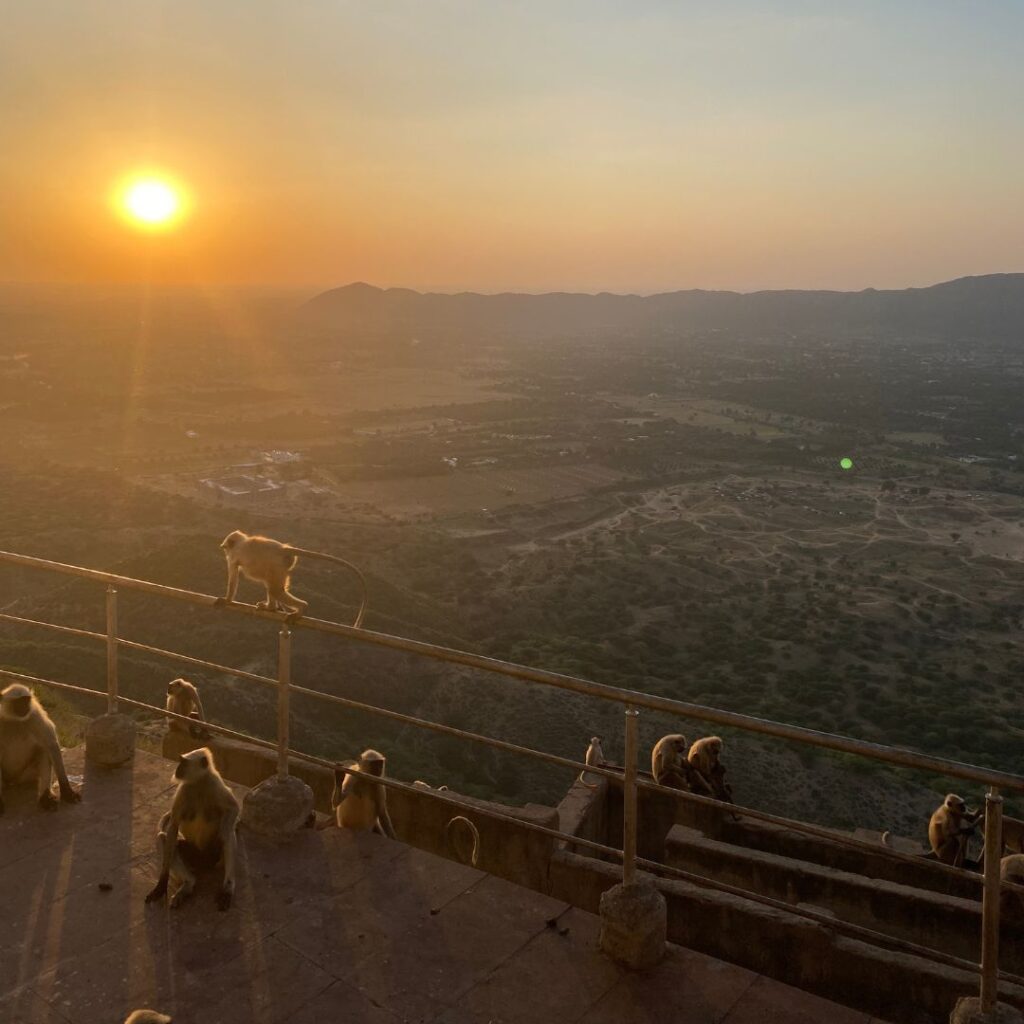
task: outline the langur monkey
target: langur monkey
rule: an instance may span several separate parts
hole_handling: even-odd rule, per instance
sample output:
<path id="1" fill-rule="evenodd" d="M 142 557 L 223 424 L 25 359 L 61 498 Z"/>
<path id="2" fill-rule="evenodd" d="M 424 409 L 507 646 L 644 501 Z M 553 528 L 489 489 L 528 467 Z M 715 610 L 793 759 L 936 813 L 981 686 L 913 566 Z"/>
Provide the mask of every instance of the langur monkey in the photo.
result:
<path id="1" fill-rule="evenodd" d="M 934 854 L 940 862 L 958 867 L 963 866 L 968 840 L 974 833 L 978 820 L 984 814 L 982 810 L 971 812 L 967 810 L 966 803 L 960 796 L 951 793 L 946 796 L 942 804 L 931 816 L 928 829 L 929 840 Z"/>
<path id="2" fill-rule="evenodd" d="M 171 1017 L 149 1009 L 140 1009 L 132 1012 L 125 1021 L 125 1024 L 172 1024 L 172 1019 Z"/>
<path id="3" fill-rule="evenodd" d="M 182 678 L 178 678 L 169 683 L 167 688 L 166 711 L 194 719 L 198 722 L 205 721 L 205 716 L 198 690 L 194 684 Z M 198 725 L 189 725 L 170 718 L 169 723 L 170 730 L 187 734 L 194 739 L 209 739 L 209 732 Z"/>
<path id="4" fill-rule="evenodd" d="M 605 758 L 603 753 L 601 736 L 593 736 L 586 751 L 585 758 L 585 763 L 589 766 L 602 767 L 605 763 Z M 602 776 L 593 775 L 595 782 L 590 782 L 586 773 L 581 771 L 577 780 L 590 788 L 597 788 Z"/>
<path id="5" fill-rule="evenodd" d="M 733 803 L 731 787 L 724 779 L 726 769 L 720 759 L 723 742 L 719 736 L 710 736 L 696 740 L 689 749 L 688 758 L 689 765 L 696 772 L 714 798 L 724 802 Z"/>
<path id="6" fill-rule="evenodd" d="M 309 604 L 289 592 L 290 577 L 300 555 L 340 564 L 354 572 L 359 580 L 362 593 L 360 607 L 353 625 L 358 628 L 362 624 L 368 601 L 366 580 L 359 568 L 342 558 L 281 543 L 270 538 L 252 535 L 237 530 L 230 533 L 220 545 L 225 555 L 228 574 L 226 596 L 216 600 L 221 605 L 234 602 L 240 572 L 249 579 L 265 586 L 266 596 L 264 601 L 257 602 L 257 608 L 288 613 L 288 621 L 296 621 L 304 612 Z"/>
<path id="7" fill-rule="evenodd" d="M 1001 858 L 1000 867 L 1000 881 L 1013 883 L 1024 887 L 1024 855 L 1018 853 L 1009 855 Z M 1005 916 L 1016 922 L 1024 921 L 1024 894 L 1003 889 L 1000 895 L 1000 910 L 1001 916 Z"/>
<path id="8" fill-rule="evenodd" d="M 657 783 L 666 787 L 699 793 L 712 796 L 710 785 L 690 764 L 687 758 L 689 747 L 685 736 L 681 734 L 670 734 L 661 738 L 655 745 L 652 751 L 652 775 Z"/>
<path id="9" fill-rule="evenodd" d="M 335 785 L 331 800 L 337 826 L 357 830 L 373 830 L 381 833 L 392 839 L 396 838 L 387 808 L 385 787 L 365 780 L 365 776 L 383 777 L 385 773 L 386 757 L 376 750 L 368 749 L 361 754 L 358 762 L 348 774 L 335 768 Z"/>
<path id="10" fill-rule="evenodd" d="M 46 810 L 56 810 L 58 802 L 52 792 L 52 777 L 56 772 L 61 802 L 76 803 L 81 799 L 80 793 L 71 786 L 66 772 L 55 726 L 29 687 L 19 683 L 13 683 L 0 692 L 0 815 L 4 810 L 2 785 L 35 781 L 39 806 Z"/>
<path id="11" fill-rule="evenodd" d="M 173 874 L 181 883 L 171 899 L 171 908 L 177 908 L 193 893 L 196 880 L 195 871 L 223 863 L 224 877 L 216 902 L 218 909 L 224 911 L 230 908 L 235 887 L 236 827 L 239 815 L 238 801 L 215 767 L 212 751 L 204 747 L 182 755 L 172 777 L 178 784 L 170 811 L 161 818 L 156 844 L 162 861 L 159 881 L 146 897 L 147 904 L 162 897 L 167 893 L 169 877 Z"/>

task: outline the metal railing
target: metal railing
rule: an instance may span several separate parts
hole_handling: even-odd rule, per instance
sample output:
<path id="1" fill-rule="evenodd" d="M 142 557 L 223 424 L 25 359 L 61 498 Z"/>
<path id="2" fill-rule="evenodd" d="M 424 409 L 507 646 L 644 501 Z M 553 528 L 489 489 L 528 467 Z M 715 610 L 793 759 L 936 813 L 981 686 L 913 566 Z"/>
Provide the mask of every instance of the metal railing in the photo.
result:
<path id="1" fill-rule="evenodd" d="M 833 842 L 907 862 L 921 863 L 920 858 L 829 829 L 659 785 L 638 775 L 638 710 L 644 708 L 866 758 L 888 764 L 975 782 L 986 786 L 985 850 L 1002 852 L 1002 790 L 1024 793 L 1024 777 L 900 748 L 863 741 L 599 683 L 411 639 L 307 617 L 288 625 L 280 614 L 241 604 L 221 605 L 214 596 L 20 554 L 0 551 L 0 563 L 90 580 L 106 586 L 106 631 L 101 633 L 0 612 L 0 620 L 106 643 L 106 691 L 100 691 L 3 669 L 0 676 L 106 699 L 108 712 L 117 712 L 121 705 L 194 724 L 193 720 L 119 694 L 118 653 L 121 649 L 150 654 L 277 688 L 276 743 L 208 722 L 203 725 L 212 732 L 276 751 L 278 775 L 288 775 L 290 759 L 322 767 L 351 771 L 330 761 L 290 748 L 290 696 L 295 693 L 400 722 L 619 782 L 623 789 L 623 829 L 622 850 L 494 810 L 473 806 L 474 813 L 555 838 L 568 846 L 585 848 L 622 862 L 623 883 L 635 881 L 637 868 L 730 894 L 826 925 L 831 930 L 979 975 L 982 1010 L 995 1007 L 999 979 L 1024 986 L 1024 978 L 998 970 L 1000 891 L 1008 888 L 1024 897 L 1024 887 L 1000 881 L 1000 856 L 986 855 L 983 875 L 931 861 L 932 868 L 982 887 L 982 932 L 979 964 L 820 912 L 637 856 L 638 791 L 643 789 L 785 827 Z M 332 634 L 374 646 L 400 651 L 624 705 L 624 770 L 597 766 L 294 684 L 291 674 L 293 629 Z M 120 637 L 118 630 L 118 589 L 130 590 L 272 622 L 279 628 L 276 679 Z M 380 784 L 465 810 L 465 803 L 448 793 L 413 786 L 385 776 Z"/>

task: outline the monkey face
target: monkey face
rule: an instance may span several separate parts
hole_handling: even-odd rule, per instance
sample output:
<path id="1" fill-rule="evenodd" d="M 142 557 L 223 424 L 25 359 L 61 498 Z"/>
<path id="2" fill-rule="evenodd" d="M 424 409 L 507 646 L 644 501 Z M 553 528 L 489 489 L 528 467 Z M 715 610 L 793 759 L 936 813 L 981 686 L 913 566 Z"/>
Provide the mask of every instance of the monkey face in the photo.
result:
<path id="1" fill-rule="evenodd" d="M 374 750 L 366 750 L 361 754 L 359 764 L 360 770 L 365 773 L 377 776 L 383 776 L 385 769 L 386 759 L 382 754 Z"/>
<path id="2" fill-rule="evenodd" d="M 168 696 L 172 696 L 177 694 L 181 687 L 181 683 L 180 680 L 175 680 L 168 684 L 167 691 Z"/>
<path id="3" fill-rule="evenodd" d="M 20 683 L 13 683 L 0 692 L 0 715 L 6 719 L 19 721 L 27 719 L 32 709 L 32 689 Z"/>
<path id="4" fill-rule="evenodd" d="M 966 809 L 966 802 L 956 794 L 948 794 L 944 802 L 945 806 L 952 812 L 958 814 L 963 814 Z"/>
<path id="5" fill-rule="evenodd" d="M 195 781 L 207 773 L 212 762 L 212 756 L 208 748 L 202 748 L 180 756 L 174 775 L 175 780 L 186 783 Z"/>
<path id="6" fill-rule="evenodd" d="M 233 548 L 240 541 L 245 539 L 245 535 L 240 531 L 235 530 L 227 535 L 220 545 L 222 549 L 229 550 Z"/>
<path id="7" fill-rule="evenodd" d="M 24 696 L 20 695 L 5 697 L 2 702 L 2 714 L 5 719 L 20 721 L 26 719 L 30 716 L 32 699 L 31 694 Z"/>

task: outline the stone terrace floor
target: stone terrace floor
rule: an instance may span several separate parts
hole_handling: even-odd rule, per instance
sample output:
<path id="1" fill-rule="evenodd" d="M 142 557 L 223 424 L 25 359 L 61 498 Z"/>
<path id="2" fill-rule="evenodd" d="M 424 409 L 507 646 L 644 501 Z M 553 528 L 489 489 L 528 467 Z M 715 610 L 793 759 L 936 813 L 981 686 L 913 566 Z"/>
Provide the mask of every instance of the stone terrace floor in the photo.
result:
<path id="1" fill-rule="evenodd" d="M 220 914 L 213 905 L 215 880 L 199 884 L 194 899 L 176 912 L 161 904 L 146 906 L 143 898 L 155 880 L 154 832 L 173 790 L 170 762 L 139 751 L 133 767 L 112 771 L 86 766 L 80 747 L 67 754 L 68 772 L 84 777 L 84 801 L 47 815 L 37 809 L 30 794 L 7 793 L 8 813 L 0 819 L 0 1024 L 119 1024 L 133 1008 L 150 1007 L 172 1015 L 176 1024 L 275 1024 L 432 1022 L 439 1024 L 539 1024 L 585 1020 L 590 1024 L 718 1024 L 869 1024 L 868 1016 L 677 946 L 654 971 L 634 975 L 613 965 L 597 951 L 597 917 L 461 865 L 374 835 L 304 831 L 293 842 L 280 846 L 240 829 L 237 893 L 233 910 Z"/>

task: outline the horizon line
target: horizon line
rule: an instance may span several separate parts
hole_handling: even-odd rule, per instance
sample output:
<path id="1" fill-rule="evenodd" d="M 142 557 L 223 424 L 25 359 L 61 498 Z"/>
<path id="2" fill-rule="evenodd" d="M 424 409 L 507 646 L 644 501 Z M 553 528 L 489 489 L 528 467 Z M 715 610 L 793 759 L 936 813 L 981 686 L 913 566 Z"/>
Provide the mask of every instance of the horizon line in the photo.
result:
<path id="1" fill-rule="evenodd" d="M 858 288 L 833 288 L 806 286 L 771 287 L 742 289 L 686 286 L 648 291 L 617 291 L 605 288 L 591 290 L 583 289 L 553 288 L 545 290 L 516 289 L 480 290 L 469 288 L 440 289 L 432 287 L 418 288 L 402 285 L 379 285 L 360 279 L 352 280 L 339 284 L 296 284 L 265 282 L 254 283 L 242 282 L 199 283 L 195 282 L 98 281 L 0 280 L 0 290 L 26 289 L 126 289 L 149 288 L 159 291 L 185 290 L 194 291 L 272 291 L 318 295 L 355 288 L 363 288 L 384 294 L 391 292 L 406 292 L 418 295 L 499 297 L 525 296 L 538 297 L 558 295 L 563 296 L 635 298 L 641 299 L 685 293 L 723 294 L 744 296 L 771 293 L 790 293 L 801 292 L 855 295 L 870 292 L 919 291 L 964 281 L 992 278 L 1024 277 L 1024 269 L 960 275 L 923 284 L 891 287 L 866 286 Z"/>

